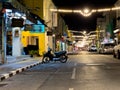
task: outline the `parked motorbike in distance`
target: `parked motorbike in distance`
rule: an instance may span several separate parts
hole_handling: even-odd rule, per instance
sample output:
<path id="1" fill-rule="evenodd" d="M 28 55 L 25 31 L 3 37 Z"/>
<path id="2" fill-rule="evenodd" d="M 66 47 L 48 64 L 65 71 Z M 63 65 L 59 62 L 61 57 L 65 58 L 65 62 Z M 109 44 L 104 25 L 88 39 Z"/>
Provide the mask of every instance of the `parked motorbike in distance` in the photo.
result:
<path id="1" fill-rule="evenodd" d="M 52 54 L 52 49 L 49 50 L 45 53 L 44 54 L 42 59 L 42 63 L 46 63 L 52 61 L 60 61 L 62 63 L 66 63 L 68 59 L 67 51 L 60 51 L 53 53 Z"/>

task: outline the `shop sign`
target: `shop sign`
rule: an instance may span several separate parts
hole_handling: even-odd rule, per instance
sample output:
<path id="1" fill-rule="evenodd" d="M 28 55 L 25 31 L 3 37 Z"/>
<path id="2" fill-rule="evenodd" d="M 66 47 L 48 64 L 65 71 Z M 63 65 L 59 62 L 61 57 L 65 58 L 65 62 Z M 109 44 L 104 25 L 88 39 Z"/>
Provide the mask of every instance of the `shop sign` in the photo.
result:
<path id="1" fill-rule="evenodd" d="M 22 18 L 20 19 L 13 18 L 12 21 L 11 27 L 23 27 L 24 25 L 23 24 L 24 20 Z"/>
<path id="2" fill-rule="evenodd" d="M 39 33 L 44 33 L 45 31 L 45 26 L 42 24 L 34 24 L 33 23 L 32 28 L 30 32 Z"/>
<path id="3" fill-rule="evenodd" d="M 53 23 L 53 27 L 57 27 L 58 23 L 57 13 L 53 13 L 53 18 L 52 16 Z"/>
<path id="4" fill-rule="evenodd" d="M 25 30 L 26 31 L 30 31 L 32 29 L 32 25 L 26 24 L 25 27 L 24 31 Z"/>

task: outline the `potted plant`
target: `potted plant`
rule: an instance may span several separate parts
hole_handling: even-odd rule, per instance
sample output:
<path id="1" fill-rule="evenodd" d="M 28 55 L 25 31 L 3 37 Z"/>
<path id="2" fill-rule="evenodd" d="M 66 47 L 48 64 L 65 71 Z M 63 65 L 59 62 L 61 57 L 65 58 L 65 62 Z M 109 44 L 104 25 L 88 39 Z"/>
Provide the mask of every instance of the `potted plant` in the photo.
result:
<path id="1" fill-rule="evenodd" d="M 31 57 L 36 56 L 39 54 L 38 50 L 30 50 L 29 53 Z"/>

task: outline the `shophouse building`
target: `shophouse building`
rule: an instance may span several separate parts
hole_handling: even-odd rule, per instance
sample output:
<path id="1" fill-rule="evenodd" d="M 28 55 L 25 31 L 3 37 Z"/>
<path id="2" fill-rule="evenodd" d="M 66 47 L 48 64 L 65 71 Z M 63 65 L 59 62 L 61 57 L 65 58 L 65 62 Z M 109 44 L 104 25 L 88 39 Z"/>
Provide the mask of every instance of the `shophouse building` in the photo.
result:
<path id="1" fill-rule="evenodd" d="M 23 31 L 22 32 L 22 42 L 24 47 L 28 49 L 26 50 L 30 50 L 30 49 L 32 46 L 36 48 L 33 49 L 37 49 L 39 51 L 39 55 L 42 55 L 44 51 L 47 51 L 47 48 L 50 47 L 55 51 L 57 47 L 57 45 L 58 39 L 62 39 L 65 34 L 64 33 L 67 28 L 65 28 L 66 26 L 64 21 L 60 15 L 60 14 L 56 12 L 52 12 L 51 9 L 55 9 L 56 8 L 52 2 L 51 0 L 34 0 L 30 1 L 26 0 L 21 0 L 23 1 L 20 1 L 24 6 L 34 14 L 35 14 L 35 18 L 36 16 L 38 17 L 42 19 L 42 20 L 37 21 L 37 24 L 36 25 L 32 23 L 31 24 L 30 26 L 29 24 L 29 28 L 28 28 Z M 36 28 L 37 29 L 38 29 L 38 25 L 42 25 L 43 28 L 40 29 L 42 29 L 41 31 L 43 32 L 34 32 Z M 31 33 L 31 28 L 33 29 Z M 62 47 L 61 50 L 63 49 Z M 35 25 L 35 29 L 34 27 Z M 59 45 L 61 45 L 60 43 Z M 65 45 L 64 46 L 65 48 Z"/>
<path id="2" fill-rule="evenodd" d="M 120 43 L 120 10 L 117 10 L 116 13 L 116 29 L 114 31 L 114 36 L 115 34 L 114 38 L 116 42 L 116 44 Z M 120 0 L 119 0 L 115 3 L 115 7 L 119 7 L 120 5 Z"/>

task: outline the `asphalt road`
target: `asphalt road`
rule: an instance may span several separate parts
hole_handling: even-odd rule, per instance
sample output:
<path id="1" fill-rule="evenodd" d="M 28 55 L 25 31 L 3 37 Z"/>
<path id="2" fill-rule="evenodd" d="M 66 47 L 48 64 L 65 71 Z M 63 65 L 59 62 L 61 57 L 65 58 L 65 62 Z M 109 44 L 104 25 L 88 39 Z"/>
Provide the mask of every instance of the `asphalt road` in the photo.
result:
<path id="1" fill-rule="evenodd" d="M 77 55 L 70 55 L 67 63 L 53 62 L 38 65 L 34 67 L 24 71 L 20 73 L 1 82 L 0 83 L 0 90 L 120 90 L 120 60 L 113 58 L 113 56 L 111 55 L 103 55 L 92 53 L 88 53 L 84 52 Z"/>

